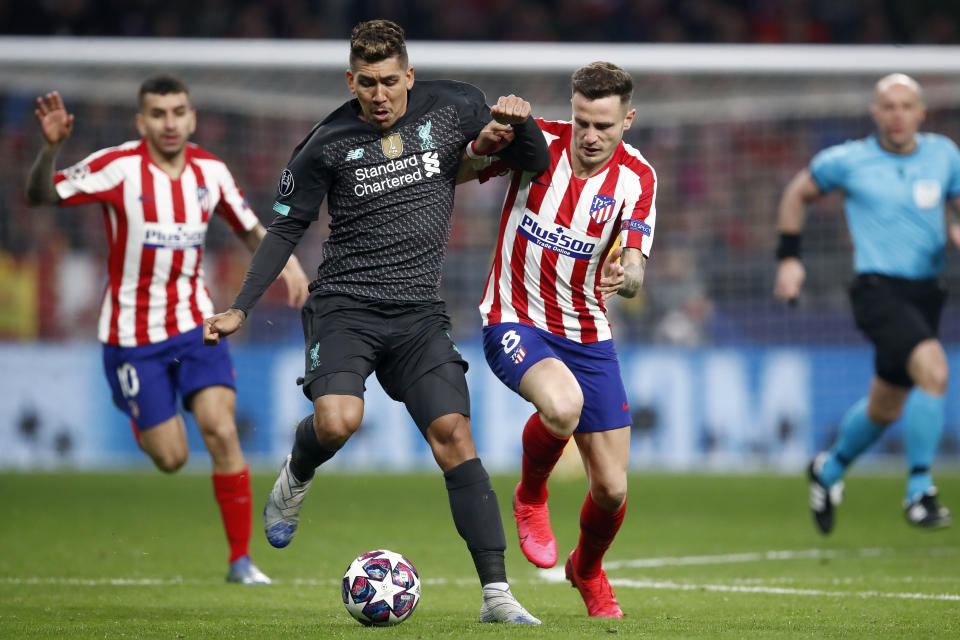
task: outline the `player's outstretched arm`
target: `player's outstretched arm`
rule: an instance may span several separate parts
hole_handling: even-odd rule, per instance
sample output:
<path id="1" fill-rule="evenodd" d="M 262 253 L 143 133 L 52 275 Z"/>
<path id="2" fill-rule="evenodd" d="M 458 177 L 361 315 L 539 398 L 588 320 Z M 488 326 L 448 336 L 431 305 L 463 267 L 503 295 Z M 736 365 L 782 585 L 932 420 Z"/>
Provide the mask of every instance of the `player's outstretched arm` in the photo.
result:
<path id="1" fill-rule="evenodd" d="M 278 214 L 265 233 L 257 246 L 240 290 L 230 308 L 226 312 L 210 317 L 204 324 L 204 344 L 216 344 L 220 337 L 235 332 L 243 323 L 262 295 L 288 264 L 295 247 L 308 227 L 309 222 Z"/>
<path id="2" fill-rule="evenodd" d="M 511 125 L 500 123 L 492 119 L 480 132 L 477 137 L 467 145 L 461 156 L 457 179 L 457 184 L 461 184 L 478 178 L 480 170 L 488 165 L 492 160 L 485 158 L 495 153 L 501 148 L 510 143 L 514 138 L 513 130 Z"/>
<path id="3" fill-rule="evenodd" d="M 780 202 L 778 223 L 779 239 L 776 254 L 778 262 L 774 293 L 777 298 L 789 301 L 798 297 L 805 279 L 805 270 L 800 258 L 800 239 L 804 224 L 806 205 L 819 197 L 821 192 L 808 169 L 804 168 L 794 176 L 784 191 Z"/>
<path id="4" fill-rule="evenodd" d="M 203 323 L 203 341 L 205 345 L 214 345 L 218 344 L 221 337 L 225 337 L 237 331 L 242 325 L 247 315 L 242 310 L 231 308 L 226 311 L 206 318 Z"/>
<path id="5" fill-rule="evenodd" d="M 280 275 L 286 286 L 287 290 L 287 305 L 294 308 L 301 308 L 309 296 L 309 286 L 310 282 L 303 269 L 301 264 L 295 255 L 291 255 Z"/>
<path id="6" fill-rule="evenodd" d="M 297 257 L 291 254 L 279 276 L 285 283 L 287 290 L 287 304 L 291 307 L 298 308 L 302 306 L 309 295 L 309 281 Z M 251 253 L 255 253 L 266 234 L 266 229 L 259 224 L 249 231 L 238 234 Z"/>
<path id="7" fill-rule="evenodd" d="M 28 175 L 26 187 L 26 200 L 28 205 L 55 204 L 61 201 L 54 185 L 55 160 L 63 143 L 68 139 L 72 131 L 75 116 L 67 112 L 62 99 L 58 92 L 52 92 L 36 99 L 37 107 L 34 112 L 43 134 L 44 144 L 33 164 Z"/>
<path id="8" fill-rule="evenodd" d="M 640 291 L 642 287 L 645 271 L 646 258 L 640 250 L 635 248 L 625 248 L 620 257 L 620 264 L 623 270 L 623 281 L 616 292 L 623 297 L 631 298 L 636 296 Z"/>
<path id="9" fill-rule="evenodd" d="M 496 104 L 491 109 L 491 114 L 494 120 L 502 124 L 509 125 L 525 123 L 531 114 L 531 106 L 529 102 L 511 93 L 509 96 L 501 96 Z"/>
<path id="10" fill-rule="evenodd" d="M 602 265 L 601 272 L 601 279 L 599 285 L 599 289 L 603 301 L 607 300 L 618 292 L 624 283 L 624 268 L 620 261 L 623 250 L 621 246 L 617 245 L 608 254 Z"/>
<path id="11" fill-rule="evenodd" d="M 513 167 L 539 175 L 549 169 L 551 161 L 550 153 L 542 132 L 531 114 L 530 103 L 512 94 L 498 98 L 498 103 L 491 108 L 491 115 L 498 123 L 511 125 L 514 137 L 497 155 Z"/>

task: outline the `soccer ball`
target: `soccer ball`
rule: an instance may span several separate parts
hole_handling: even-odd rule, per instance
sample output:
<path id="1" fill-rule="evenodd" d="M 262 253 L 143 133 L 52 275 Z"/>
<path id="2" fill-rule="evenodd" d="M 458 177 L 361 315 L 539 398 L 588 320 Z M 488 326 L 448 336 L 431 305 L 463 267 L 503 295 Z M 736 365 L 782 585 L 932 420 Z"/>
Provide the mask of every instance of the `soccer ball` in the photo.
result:
<path id="1" fill-rule="evenodd" d="M 420 600 L 420 581 L 417 571 L 411 562 L 400 554 L 387 550 L 374 550 L 361 555 L 351 562 L 342 580 L 342 598 L 347 611 L 364 626 L 388 626 L 398 624 L 410 617 Z"/>

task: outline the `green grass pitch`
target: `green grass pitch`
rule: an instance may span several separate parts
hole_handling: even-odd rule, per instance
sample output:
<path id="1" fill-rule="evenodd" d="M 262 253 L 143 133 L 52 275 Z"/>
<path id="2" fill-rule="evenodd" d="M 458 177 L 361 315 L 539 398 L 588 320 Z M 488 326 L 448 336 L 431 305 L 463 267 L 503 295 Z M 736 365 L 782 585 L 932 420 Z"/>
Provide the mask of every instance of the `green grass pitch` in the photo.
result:
<path id="1" fill-rule="evenodd" d="M 305 506 L 298 535 L 286 550 L 270 549 L 260 530 L 259 512 L 274 475 L 254 475 L 255 509 L 252 556 L 276 584 L 256 588 L 225 584 L 226 547 L 208 475 L 198 473 L 0 474 L 0 638 L 161 638 L 173 640 L 219 638 L 599 638 L 604 637 L 659 638 L 960 638 L 960 524 L 938 532 L 919 531 L 906 525 L 900 506 L 903 481 L 899 476 L 853 472 L 834 534 L 825 538 L 815 532 L 806 505 L 806 484 L 801 476 L 637 474 L 631 477 L 630 502 L 622 531 L 607 557 L 608 572 L 627 617 L 622 620 L 589 619 L 577 593 L 562 581 L 562 568 L 541 572 L 521 558 L 509 507 L 515 476 L 494 477 L 508 537 L 507 568 L 516 596 L 545 623 L 536 628 L 478 624 L 479 589 L 470 557 L 452 525 L 441 475 L 318 475 Z M 422 601 L 410 620 L 392 629 L 366 629 L 349 617 L 340 602 L 339 579 L 353 556 L 376 547 L 397 550 L 415 562 L 423 580 Z M 557 477 L 551 480 L 551 513 L 562 556 L 575 546 L 584 479 Z M 960 513 L 960 475 L 937 476 L 944 502 Z"/>

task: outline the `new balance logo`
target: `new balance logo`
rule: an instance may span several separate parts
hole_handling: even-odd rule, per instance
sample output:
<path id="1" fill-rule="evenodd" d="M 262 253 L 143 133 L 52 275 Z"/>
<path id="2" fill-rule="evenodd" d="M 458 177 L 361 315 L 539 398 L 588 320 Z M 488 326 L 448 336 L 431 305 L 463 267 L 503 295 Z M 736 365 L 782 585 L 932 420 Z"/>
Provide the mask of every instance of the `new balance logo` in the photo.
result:
<path id="1" fill-rule="evenodd" d="M 364 148 L 358 148 L 350 151 L 346 154 L 345 161 L 350 161 L 359 159 L 363 157 L 364 153 Z"/>

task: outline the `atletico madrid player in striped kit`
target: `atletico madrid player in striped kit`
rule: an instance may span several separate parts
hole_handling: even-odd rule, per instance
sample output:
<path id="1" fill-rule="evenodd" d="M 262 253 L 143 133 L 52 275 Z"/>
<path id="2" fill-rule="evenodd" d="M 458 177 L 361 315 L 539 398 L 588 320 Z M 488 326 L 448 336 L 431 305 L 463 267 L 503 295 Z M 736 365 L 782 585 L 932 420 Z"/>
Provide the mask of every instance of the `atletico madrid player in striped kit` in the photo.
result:
<path id="1" fill-rule="evenodd" d="M 656 173 L 640 153 L 621 139 L 636 113 L 630 106 L 633 80 L 625 71 L 609 63 L 597 62 L 578 69 L 572 76 L 572 122 L 538 121 L 552 154 L 550 170 L 538 175 L 511 167 L 494 156 L 476 157 L 512 134 L 492 121 L 467 152 L 480 179 L 510 170 L 510 184 L 501 216 L 499 240 L 480 309 L 486 359 L 498 378 L 536 406 L 523 431 L 522 478 L 516 489 L 513 503 L 522 552 L 535 566 L 550 567 L 557 563 L 557 548 L 547 509 L 547 479 L 572 434 L 579 448 L 590 485 L 580 515 L 580 542 L 566 561 L 566 576 L 582 595 L 590 616 L 619 617 L 623 614 L 602 568 L 602 559 L 620 527 L 625 512 L 631 419 L 604 303 L 614 292 L 629 298 L 639 291 L 653 238 L 655 218 Z"/>
<path id="2" fill-rule="evenodd" d="M 213 484 L 230 548 L 228 581 L 246 584 L 265 584 L 271 581 L 249 559 L 252 506 L 249 471 L 241 449 L 234 418 L 235 396 L 234 371 L 226 342 L 213 349 L 202 345 L 202 320 L 215 312 L 203 279 L 201 261 L 206 232 L 212 214 L 219 214 L 252 252 L 266 233 L 224 162 L 188 141 L 197 124 L 185 83 L 166 75 L 151 77 L 141 85 L 136 123 L 142 139 L 99 151 L 67 169 L 54 172 L 55 158 L 72 131 L 74 118 L 56 92 L 37 99 L 36 113 L 45 141 L 26 182 L 28 204 L 69 206 L 96 202 L 102 204 L 109 248 L 108 279 L 101 307 L 98 336 L 103 345 L 104 368 L 116 405 L 129 416 L 138 443 L 161 471 L 176 472 L 187 461 L 188 449 L 184 423 L 174 402 L 179 394 L 185 409 L 193 412 L 213 462 Z M 282 275 L 288 287 L 290 305 L 299 306 L 306 297 L 308 281 L 295 257 L 290 258 Z"/>

